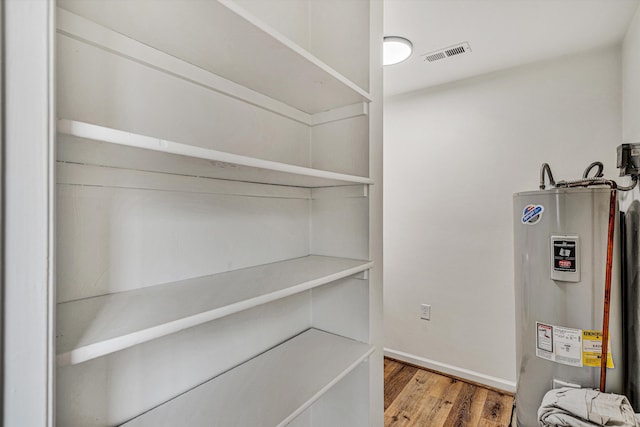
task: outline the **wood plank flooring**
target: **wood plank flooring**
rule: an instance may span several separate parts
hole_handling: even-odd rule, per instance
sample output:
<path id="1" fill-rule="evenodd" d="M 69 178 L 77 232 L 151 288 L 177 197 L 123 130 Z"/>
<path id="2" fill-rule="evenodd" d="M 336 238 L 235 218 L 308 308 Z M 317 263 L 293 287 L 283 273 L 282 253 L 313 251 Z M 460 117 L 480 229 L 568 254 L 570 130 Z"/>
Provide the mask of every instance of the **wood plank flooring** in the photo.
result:
<path id="1" fill-rule="evenodd" d="M 392 359 L 384 358 L 384 385 L 385 427 L 506 427 L 510 424 L 513 402 L 513 395 L 462 381 L 419 368 Z"/>

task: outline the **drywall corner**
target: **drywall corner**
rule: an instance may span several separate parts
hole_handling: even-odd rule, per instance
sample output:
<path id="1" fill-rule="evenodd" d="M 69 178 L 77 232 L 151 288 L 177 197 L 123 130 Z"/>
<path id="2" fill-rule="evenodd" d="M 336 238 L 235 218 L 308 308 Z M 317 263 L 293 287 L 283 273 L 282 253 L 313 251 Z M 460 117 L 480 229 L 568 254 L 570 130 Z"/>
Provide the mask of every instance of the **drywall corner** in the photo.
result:
<path id="1" fill-rule="evenodd" d="M 622 124 L 623 129 L 621 142 L 640 142 L 640 136 L 640 100 L 640 70 L 640 8 L 638 8 L 631 22 L 628 30 L 623 42 L 622 51 Z"/>

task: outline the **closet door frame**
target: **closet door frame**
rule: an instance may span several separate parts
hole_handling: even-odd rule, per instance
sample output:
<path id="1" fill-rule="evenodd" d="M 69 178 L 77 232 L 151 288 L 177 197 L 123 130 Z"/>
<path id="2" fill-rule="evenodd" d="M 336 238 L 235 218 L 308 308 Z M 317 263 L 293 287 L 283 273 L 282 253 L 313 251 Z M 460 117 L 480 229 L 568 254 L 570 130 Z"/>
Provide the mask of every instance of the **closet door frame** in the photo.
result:
<path id="1" fill-rule="evenodd" d="M 2 423 L 7 426 L 41 426 L 52 427 L 54 423 L 55 324 L 54 241 L 54 161 L 55 155 L 54 20 L 55 0 L 6 0 L 2 13 L 2 76 L 2 240 Z"/>
<path id="2" fill-rule="evenodd" d="M 369 343 L 375 346 L 377 350 L 370 360 L 370 385 L 369 390 L 370 396 L 370 426 L 384 426 L 383 365 L 383 292 L 383 242 L 382 238 L 383 216 L 383 80 L 382 53 L 383 27 L 383 1 L 373 0 L 370 3 L 370 93 L 372 100 L 369 109 L 369 176 L 376 184 L 369 187 L 369 259 L 373 261 L 375 265 L 370 271 L 369 279 L 370 305 L 370 317 L 369 321 L 370 335 Z"/>

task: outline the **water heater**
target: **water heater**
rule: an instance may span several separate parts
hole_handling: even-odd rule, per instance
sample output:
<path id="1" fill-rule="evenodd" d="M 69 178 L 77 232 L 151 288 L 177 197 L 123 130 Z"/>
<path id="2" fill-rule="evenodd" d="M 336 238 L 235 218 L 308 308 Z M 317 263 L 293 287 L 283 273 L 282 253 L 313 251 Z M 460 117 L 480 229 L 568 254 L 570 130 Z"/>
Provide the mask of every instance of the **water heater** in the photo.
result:
<path id="1" fill-rule="evenodd" d="M 518 193 L 514 195 L 514 208 L 516 327 L 517 384 L 516 399 L 516 414 L 518 427 L 538 427 L 537 411 L 543 397 L 548 390 L 564 386 L 598 388 L 599 383 L 608 234 L 610 188 L 557 188 L 549 190 Z M 620 270 L 618 233 L 616 229 L 611 289 L 609 340 L 609 352 L 606 387 L 606 392 L 623 393 L 623 361 Z"/>

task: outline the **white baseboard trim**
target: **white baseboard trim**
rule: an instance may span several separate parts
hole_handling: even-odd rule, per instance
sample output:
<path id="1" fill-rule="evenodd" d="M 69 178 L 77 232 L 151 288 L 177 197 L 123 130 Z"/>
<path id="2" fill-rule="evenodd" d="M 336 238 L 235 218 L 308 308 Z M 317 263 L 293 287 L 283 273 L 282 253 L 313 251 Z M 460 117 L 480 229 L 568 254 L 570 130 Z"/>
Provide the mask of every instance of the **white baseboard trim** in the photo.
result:
<path id="1" fill-rule="evenodd" d="M 502 390 L 513 393 L 516 391 L 516 382 L 487 375 L 481 373 L 447 364 L 428 359 L 388 348 L 384 348 L 384 355 L 394 359 L 409 363 L 429 369 L 447 374 Z"/>

